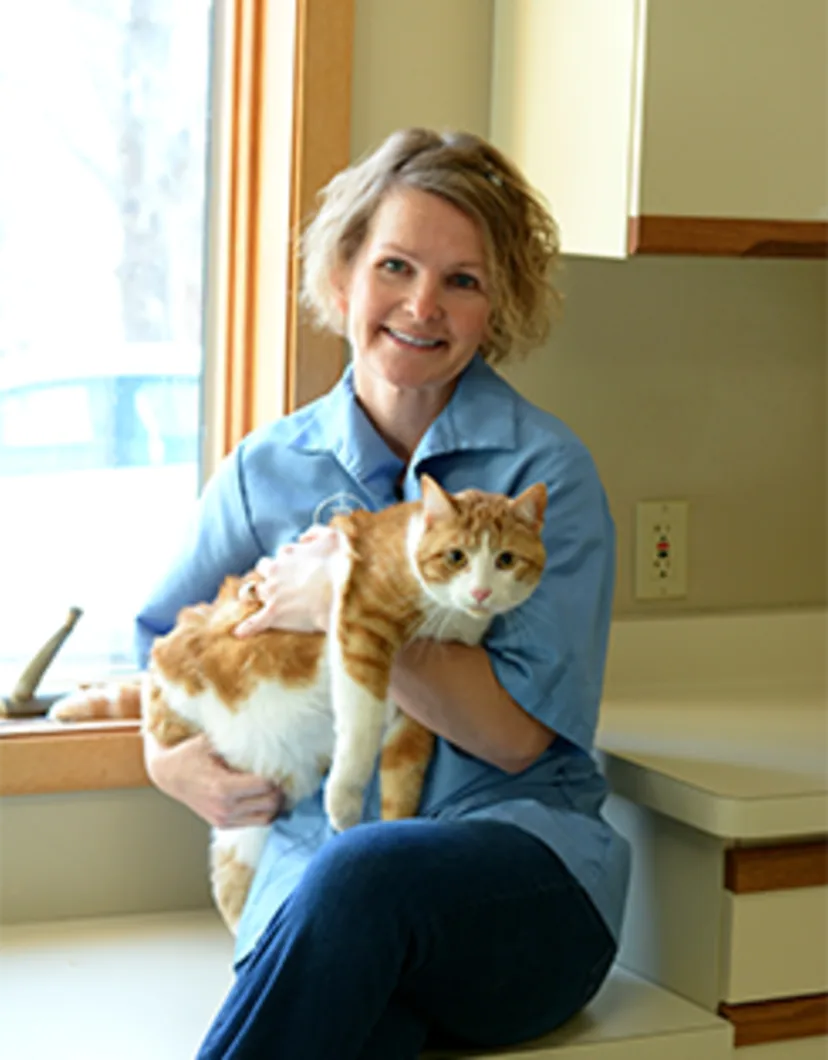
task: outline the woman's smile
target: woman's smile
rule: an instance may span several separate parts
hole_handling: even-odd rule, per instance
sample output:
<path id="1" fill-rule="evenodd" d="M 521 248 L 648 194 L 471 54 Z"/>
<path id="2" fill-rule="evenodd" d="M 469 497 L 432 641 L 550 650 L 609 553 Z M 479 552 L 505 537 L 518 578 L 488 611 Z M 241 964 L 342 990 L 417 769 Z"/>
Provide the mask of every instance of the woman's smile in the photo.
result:
<path id="1" fill-rule="evenodd" d="M 446 340 L 439 338 L 430 338 L 426 336 L 418 336 L 407 331 L 386 325 L 380 329 L 399 345 L 405 347 L 411 347 L 422 350 L 434 350 L 446 345 Z"/>

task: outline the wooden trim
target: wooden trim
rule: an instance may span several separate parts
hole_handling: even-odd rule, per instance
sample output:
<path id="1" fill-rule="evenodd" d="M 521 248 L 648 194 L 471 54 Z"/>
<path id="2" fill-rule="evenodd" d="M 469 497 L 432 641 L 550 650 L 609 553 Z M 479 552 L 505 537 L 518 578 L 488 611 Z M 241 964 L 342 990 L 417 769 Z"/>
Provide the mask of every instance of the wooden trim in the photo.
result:
<path id="1" fill-rule="evenodd" d="M 286 411 L 291 411 L 324 393 L 340 376 L 344 363 L 343 342 L 339 337 L 316 330 L 300 313 L 298 301 L 300 276 L 299 237 L 304 222 L 314 208 L 318 191 L 350 161 L 351 95 L 354 30 L 354 0 L 297 0 L 294 107 L 293 168 L 291 200 L 291 255 L 289 269 L 289 305 L 288 310 Z"/>
<path id="2" fill-rule="evenodd" d="M 627 228 L 627 253 L 632 256 L 640 251 L 640 217 L 629 217 Z"/>
<path id="3" fill-rule="evenodd" d="M 265 0 L 234 0 L 232 26 L 233 38 L 229 143 L 230 157 L 229 188 L 229 227 L 226 244 L 222 248 L 227 257 L 227 290 L 216 294 L 226 299 L 227 309 L 224 343 L 225 365 L 222 451 L 227 454 L 253 426 L 254 341 L 256 318 L 256 261 L 260 180 L 259 176 L 262 94 Z"/>
<path id="4" fill-rule="evenodd" d="M 333 385 L 344 367 L 343 341 L 338 337 L 317 332 L 301 317 L 298 305 L 299 279 L 298 236 L 303 222 L 313 208 L 318 191 L 350 160 L 350 119 L 355 0 L 293 0 L 275 5 L 266 0 L 234 0 L 232 90 L 228 135 L 230 150 L 226 290 L 216 295 L 226 300 L 224 353 L 222 453 L 227 454 L 250 430 L 319 396 Z M 285 61 L 284 42 L 293 39 L 293 65 Z M 291 116 L 284 122 L 287 98 Z"/>
<path id="5" fill-rule="evenodd" d="M 758 848 L 741 847 L 728 850 L 725 857 L 725 888 L 734 893 L 745 894 L 808 887 L 819 887 L 828 885 L 828 838 L 813 842 Z"/>
<path id="6" fill-rule="evenodd" d="M 828 257 L 828 222 L 768 221 L 732 218 L 711 218 L 645 215 L 637 219 L 638 244 L 636 252 L 644 254 L 705 255 L 730 256 L 818 258 Z"/>
<path id="7" fill-rule="evenodd" d="M 138 721 L 77 724 L 70 727 L 44 721 L 5 726 L 0 733 L 0 796 L 13 796 L 121 788 L 145 787 L 150 784 L 144 768 L 142 740 Z"/>
<path id="8" fill-rule="evenodd" d="M 828 1034 L 828 994 L 801 997 L 733 1005 L 723 1004 L 719 1006 L 719 1014 L 730 1022 L 735 1028 L 734 1047 L 750 1046 Z"/>

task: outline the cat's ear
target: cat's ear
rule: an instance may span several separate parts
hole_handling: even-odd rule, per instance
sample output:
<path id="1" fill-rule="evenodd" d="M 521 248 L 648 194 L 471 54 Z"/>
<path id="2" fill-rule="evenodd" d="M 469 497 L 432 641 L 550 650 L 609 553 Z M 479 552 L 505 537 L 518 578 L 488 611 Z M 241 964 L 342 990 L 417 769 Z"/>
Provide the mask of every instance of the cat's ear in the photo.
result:
<path id="1" fill-rule="evenodd" d="M 427 474 L 423 474 L 420 478 L 425 529 L 430 529 L 435 520 L 452 517 L 456 512 L 456 506 L 451 496 L 438 485 L 436 481 Z"/>
<path id="2" fill-rule="evenodd" d="M 534 532 L 539 532 L 543 525 L 547 501 L 547 493 L 546 486 L 542 483 L 537 483 L 527 489 L 517 497 L 509 502 L 515 516 L 531 527 Z"/>

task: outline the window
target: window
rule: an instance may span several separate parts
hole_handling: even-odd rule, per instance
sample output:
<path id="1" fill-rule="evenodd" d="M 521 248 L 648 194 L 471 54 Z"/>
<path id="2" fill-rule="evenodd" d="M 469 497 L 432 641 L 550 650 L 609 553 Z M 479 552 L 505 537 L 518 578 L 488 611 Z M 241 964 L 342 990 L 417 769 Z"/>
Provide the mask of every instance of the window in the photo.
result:
<path id="1" fill-rule="evenodd" d="M 132 618 L 153 579 L 163 572 L 199 489 L 202 357 L 212 7 L 209 0 L 47 0 L 6 11 L 0 35 L 0 106 L 4 129 L 0 190 L 0 500 L 2 511 L 3 634 L 0 643 L 0 688 L 8 691 L 18 671 L 75 604 L 84 615 L 63 649 L 53 680 L 66 687 L 69 671 L 88 674 L 131 665 Z"/>
<path id="2" fill-rule="evenodd" d="M 343 364 L 342 343 L 311 329 L 297 312 L 295 234 L 321 186 L 349 160 L 353 0 L 171 0 L 45 0 L 0 17 L 0 105 L 5 131 L 0 172 L 0 696 L 9 695 L 24 663 L 61 622 L 66 600 L 88 608 L 38 690 L 38 696 L 71 688 L 76 677 L 95 678 L 130 658 L 133 601 L 127 602 L 129 578 L 139 600 L 149 590 L 134 575 L 140 568 L 151 581 L 160 571 L 177 532 L 171 520 L 186 520 L 201 481 L 248 430 L 317 396 L 337 379 Z M 177 56 L 171 36 L 189 48 L 187 98 L 200 129 L 201 191 L 182 208 L 193 224 L 197 274 L 177 271 L 171 338 L 156 332 L 127 344 L 92 346 L 86 319 L 113 324 L 112 291 L 124 277 L 107 272 L 102 291 L 93 290 L 88 276 L 90 203 L 68 195 L 61 170 L 44 167 L 34 131 L 56 141 L 48 149 L 75 173 L 81 165 L 64 157 L 83 129 L 102 73 L 116 66 L 111 34 L 129 18 L 149 36 L 156 17 L 171 27 L 162 54 L 168 64 Z M 123 721 L 76 727 L 0 720 L 0 796 L 139 785 L 145 782 L 137 724 Z M 99 153 L 106 126 L 100 113 L 87 133 Z M 63 80 L 75 79 L 73 103 L 59 106 L 51 97 L 70 93 Z M 142 78 L 111 88 L 110 104 Z M 96 525 L 102 520 L 119 536 L 101 538 Z M 184 237 L 176 227 L 174 252 L 184 252 Z M 150 513 L 137 511 L 141 488 Z M 160 118 L 163 129 L 172 124 L 173 112 Z M 181 285 L 184 274 L 200 287 Z M 107 60 L 94 66 L 100 48 Z"/>

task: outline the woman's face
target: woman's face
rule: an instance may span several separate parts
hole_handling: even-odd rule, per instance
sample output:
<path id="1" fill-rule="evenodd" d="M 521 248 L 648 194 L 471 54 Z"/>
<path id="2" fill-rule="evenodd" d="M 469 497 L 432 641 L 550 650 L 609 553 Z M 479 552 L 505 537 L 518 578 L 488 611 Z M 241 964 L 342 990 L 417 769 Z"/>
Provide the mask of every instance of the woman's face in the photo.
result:
<path id="1" fill-rule="evenodd" d="M 384 383 L 396 388 L 445 388 L 449 394 L 453 383 L 486 338 L 491 301 L 485 265 L 484 245 L 477 225 L 466 214 L 436 195 L 401 186 L 390 191 L 379 205 L 362 246 L 346 272 L 340 287 L 341 303 L 353 356 L 358 394 L 370 400 L 373 385 Z"/>

